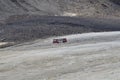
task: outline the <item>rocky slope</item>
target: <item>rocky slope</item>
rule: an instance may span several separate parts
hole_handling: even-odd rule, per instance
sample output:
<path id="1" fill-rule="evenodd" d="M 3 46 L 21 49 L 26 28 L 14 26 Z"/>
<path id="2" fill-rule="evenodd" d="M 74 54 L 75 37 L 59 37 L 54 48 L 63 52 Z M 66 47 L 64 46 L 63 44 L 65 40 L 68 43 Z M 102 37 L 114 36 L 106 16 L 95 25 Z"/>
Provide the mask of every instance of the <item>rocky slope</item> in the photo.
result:
<path id="1" fill-rule="evenodd" d="M 53 36 L 58 36 L 71 34 L 82 33 L 92 32 L 96 32 L 101 31 L 99 32 L 108 31 L 120 31 L 120 18 L 119 20 L 120 13 L 120 9 L 119 0 L 0 0 L 0 19 L 6 19 L 4 20 L 0 20 L 0 42 L 21 42 L 35 40 L 41 38 L 45 38 Z M 65 17 L 67 16 L 81 16 L 79 17 Z M 112 17 L 117 17 L 117 19 L 115 18 Z M 109 16 L 109 20 L 108 18 Z"/>
<path id="2" fill-rule="evenodd" d="M 0 15 L 1 19 L 7 17 L 11 15 L 17 15 L 26 14 L 30 14 L 47 15 L 64 16 L 98 16 L 96 17 L 114 16 L 112 17 L 116 16 L 116 17 L 120 16 L 120 9 L 119 5 L 116 4 L 119 4 L 118 0 L 0 0 Z"/>
<path id="3" fill-rule="evenodd" d="M 95 32 L 112 31 L 120 31 L 120 19 L 113 19 L 97 18 L 85 18 L 81 17 L 77 18 L 71 17 L 66 17 L 50 16 L 35 16 L 33 17 L 25 18 L 17 20 L 15 19 L 10 19 L 6 22 L 8 23 L 2 24 L 0 26 L 0 42 L 19 42 L 29 41 L 41 38 L 45 38 L 53 36 L 58 36 L 71 34 L 82 33 Z"/>

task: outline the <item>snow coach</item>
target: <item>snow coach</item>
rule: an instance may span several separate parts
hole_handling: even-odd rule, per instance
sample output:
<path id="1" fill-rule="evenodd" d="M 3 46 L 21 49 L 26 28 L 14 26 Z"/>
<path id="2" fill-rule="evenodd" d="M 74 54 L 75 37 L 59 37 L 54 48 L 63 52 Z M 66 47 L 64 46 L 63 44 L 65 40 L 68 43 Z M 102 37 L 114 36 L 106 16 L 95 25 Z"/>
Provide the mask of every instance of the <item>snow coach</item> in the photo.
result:
<path id="1" fill-rule="evenodd" d="M 67 39 L 66 38 L 63 38 L 59 39 L 53 39 L 53 44 L 59 43 L 57 44 L 62 43 L 66 43 L 67 41 Z"/>

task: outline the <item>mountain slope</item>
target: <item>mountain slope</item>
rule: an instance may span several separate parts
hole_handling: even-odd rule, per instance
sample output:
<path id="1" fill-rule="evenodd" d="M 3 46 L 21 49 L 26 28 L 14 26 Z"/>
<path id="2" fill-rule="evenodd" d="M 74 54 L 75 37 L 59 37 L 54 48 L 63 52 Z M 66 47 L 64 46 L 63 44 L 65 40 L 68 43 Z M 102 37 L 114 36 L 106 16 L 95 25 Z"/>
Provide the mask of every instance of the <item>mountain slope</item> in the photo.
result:
<path id="1" fill-rule="evenodd" d="M 34 16 L 36 17 L 25 18 L 17 20 L 16 19 L 14 20 L 10 19 L 6 22 L 8 23 L 2 24 L 0 26 L 0 42 L 20 42 L 29 41 L 41 38 L 47 38 L 53 36 L 58 36 L 71 34 L 82 33 L 95 32 L 112 31 L 119 31 L 120 29 L 120 19 L 112 19 L 96 18 L 85 18 L 81 17 L 77 18 L 71 17 L 66 17 L 50 16 Z"/>
<path id="2" fill-rule="evenodd" d="M 117 17 L 119 18 L 120 14 L 120 7 L 118 4 L 120 3 L 116 0 L 117 1 L 109 0 L 0 0 L 0 19 L 5 19 L 4 21 L 0 20 L 0 42 L 20 42 L 29 41 L 41 38 L 45 38 L 53 36 L 58 36 L 71 34 L 82 33 L 92 32 L 113 31 L 119 31 L 120 29 L 120 19 L 112 19 L 113 17 Z M 68 16 L 80 16 L 79 18 L 77 17 L 65 17 Z M 111 20 L 107 18 L 107 20 L 106 17 L 112 17 L 111 19 Z"/>
<path id="3" fill-rule="evenodd" d="M 116 17 L 120 16 L 120 9 L 119 5 L 116 5 L 113 0 L 109 1 L 111 0 L 0 0 L 0 15 L 1 15 L 0 17 L 2 18 L 12 15 L 30 14 L 32 14 L 46 15 L 50 15 L 67 16 L 98 16 L 102 17 L 107 16 L 118 16 Z"/>

